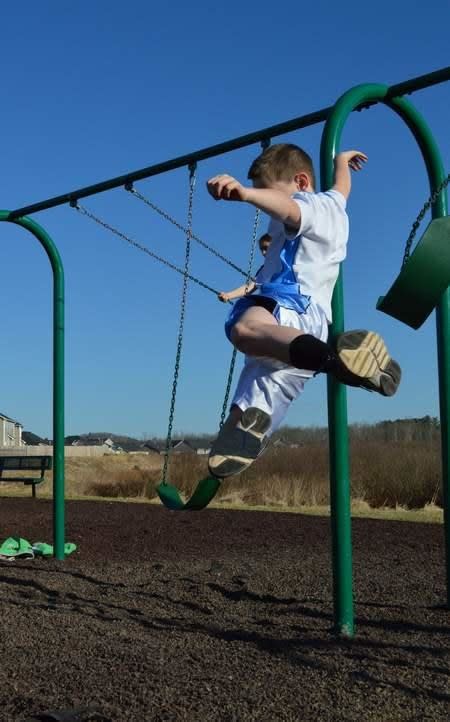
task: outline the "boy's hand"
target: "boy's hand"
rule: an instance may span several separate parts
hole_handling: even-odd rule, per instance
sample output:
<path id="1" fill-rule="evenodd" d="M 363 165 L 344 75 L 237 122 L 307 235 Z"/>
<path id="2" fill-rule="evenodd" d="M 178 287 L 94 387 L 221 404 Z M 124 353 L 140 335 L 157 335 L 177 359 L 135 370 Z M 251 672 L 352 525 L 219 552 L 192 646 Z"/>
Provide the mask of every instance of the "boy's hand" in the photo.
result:
<path id="1" fill-rule="evenodd" d="M 230 300 L 230 295 L 226 292 L 221 292 L 218 294 L 218 298 L 221 302 L 226 303 Z"/>
<path id="2" fill-rule="evenodd" d="M 359 151 L 355 150 L 349 150 L 338 154 L 336 157 L 336 161 L 348 164 L 348 165 L 352 170 L 357 171 L 361 170 L 365 162 L 367 162 L 368 158 L 365 154 Z"/>
<path id="3" fill-rule="evenodd" d="M 211 196 L 216 200 L 220 200 L 239 201 L 243 202 L 247 200 L 248 189 L 242 185 L 239 181 L 227 174 L 222 174 L 211 178 L 207 183 L 207 189 Z"/>

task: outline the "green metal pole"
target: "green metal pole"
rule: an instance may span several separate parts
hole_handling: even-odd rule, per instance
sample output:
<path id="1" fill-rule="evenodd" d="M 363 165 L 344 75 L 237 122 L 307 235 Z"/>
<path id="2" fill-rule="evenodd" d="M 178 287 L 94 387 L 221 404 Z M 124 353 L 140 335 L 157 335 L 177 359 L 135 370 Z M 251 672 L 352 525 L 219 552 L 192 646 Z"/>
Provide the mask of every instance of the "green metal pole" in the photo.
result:
<path id="1" fill-rule="evenodd" d="M 144 168 L 85 187 L 74 190 L 62 195 L 19 208 L 11 211 L 11 220 L 74 201 L 156 175 L 185 166 L 263 141 L 269 141 L 273 138 L 326 120 L 332 108 L 328 107 L 317 111 L 223 142 L 207 148 Z M 450 66 L 432 72 L 389 87 L 387 97 L 392 97 L 414 92 L 450 80 Z M 364 106 L 368 107 L 371 103 L 366 102 Z"/>
<path id="2" fill-rule="evenodd" d="M 436 310 L 436 322 L 441 434 L 442 478 L 444 521 L 444 534 L 447 604 L 450 609 L 450 470 L 449 466 L 450 458 L 450 290 L 446 289 Z M 437 144 L 423 117 L 409 101 L 400 97 L 390 100 L 387 104 L 399 114 L 411 130 L 421 150 L 426 165 L 431 191 L 438 187 L 441 182 L 446 178 L 446 173 Z M 432 218 L 439 218 L 448 215 L 448 207 L 447 192 L 445 187 L 440 193 L 432 207 Z"/>
<path id="3" fill-rule="evenodd" d="M 345 389 L 330 378 L 328 387 L 330 440 L 330 495 L 332 528 L 334 611 L 335 628 L 338 634 L 351 636 L 354 628 L 352 578 L 350 505 L 349 456 L 346 398 Z M 425 162 L 431 191 L 446 177 L 437 145 L 425 121 L 410 102 L 400 97 L 390 98 L 388 86 L 376 84 L 364 84 L 349 90 L 338 100 L 328 118 L 322 135 L 321 152 L 321 190 L 327 190 L 333 183 L 333 166 L 334 156 L 338 151 L 343 128 L 350 113 L 356 108 L 371 102 L 383 102 L 394 110 L 407 124 L 417 141 Z M 448 465 L 450 444 L 449 435 L 450 401 L 450 354 L 449 343 L 450 301 L 447 290 L 441 303 L 438 314 L 438 341 L 443 450 L 443 466 L 446 533 L 447 585 L 450 577 L 449 559 L 450 555 L 450 539 L 448 505 L 449 494 Z M 333 297 L 333 324 L 331 330 L 332 338 L 344 330 L 343 279 L 340 273 Z M 443 190 L 433 208 L 433 218 L 447 214 L 446 194 Z"/>
<path id="4" fill-rule="evenodd" d="M 64 537 L 65 519 L 64 496 L 64 274 L 61 258 L 55 245 L 50 237 L 43 228 L 30 218 L 17 218 L 11 221 L 9 211 L 0 211 L 0 221 L 7 221 L 12 222 L 30 231 L 39 241 L 44 248 L 51 263 L 53 274 L 53 427 L 53 533 L 54 555 L 56 559 L 64 560 Z"/>
<path id="5" fill-rule="evenodd" d="M 438 360 L 440 407 L 443 492 L 444 522 L 446 571 L 447 606 L 450 609 L 450 470 L 449 466 L 450 460 L 450 337 L 449 333 L 450 325 L 450 292 L 448 288 L 443 296 L 437 309 L 436 317 Z"/>

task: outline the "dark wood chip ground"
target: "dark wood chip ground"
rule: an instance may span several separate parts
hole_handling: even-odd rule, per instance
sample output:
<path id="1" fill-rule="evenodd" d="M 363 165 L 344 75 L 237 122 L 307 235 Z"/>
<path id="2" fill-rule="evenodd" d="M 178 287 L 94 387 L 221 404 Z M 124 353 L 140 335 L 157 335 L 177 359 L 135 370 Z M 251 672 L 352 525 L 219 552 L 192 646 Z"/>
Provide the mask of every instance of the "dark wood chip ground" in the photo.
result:
<path id="1" fill-rule="evenodd" d="M 356 634 L 352 641 L 338 641 L 330 633 L 332 622 L 329 519 L 280 513 L 209 510 L 198 513 L 172 513 L 153 505 L 102 502 L 68 502 L 67 507 L 67 540 L 78 544 L 78 551 L 61 563 L 51 559 L 0 563 L 1 616 L 0 721 L 11 722 L 30 720 L 122 721 L 259 722 L 295 721 L 450 720 L 450 611 L 446 609 L 442 526 L 357 519 L 353 522 Z M 36 541 L 52 542 L 51 502 L 3 498 L 1 504 L 1 539 L 13 535 Z"/>

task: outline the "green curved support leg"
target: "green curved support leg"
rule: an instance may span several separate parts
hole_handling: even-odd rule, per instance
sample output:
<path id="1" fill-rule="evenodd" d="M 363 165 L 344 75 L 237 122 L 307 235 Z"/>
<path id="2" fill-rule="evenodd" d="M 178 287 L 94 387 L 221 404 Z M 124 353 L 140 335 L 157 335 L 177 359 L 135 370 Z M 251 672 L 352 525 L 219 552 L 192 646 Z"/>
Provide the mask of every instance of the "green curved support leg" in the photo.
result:
<path id="1" fill-rule="evenodd" d="M 161 501 L 166 508 L 173 511 L 198 511 L 206 508 L 217 492 L 220 486 L 221 481 L 214 477 L 207 477 L 199 482 L 190 499 L 184 501 L 176 487 L 165 482 L 160 483 L 156 488 L 158 494 Z"/>
<path id="2" fill-rule="evenodd" d="M 65 302 L 64 289 L 64 273 L 62 261 L 58 251 L 53 241 L 44 229 L 33 220 L 27 217 L 10 218 L 10 210 L 0 210 L 0 222 L 11 222 L 27 230 L 38 240 L 45 251 L 52 267 L 53 277 L 53 535 L 54 557 L 59 560 L 64 560 L 65 516 L 64 483 L 64 306 Z"/>

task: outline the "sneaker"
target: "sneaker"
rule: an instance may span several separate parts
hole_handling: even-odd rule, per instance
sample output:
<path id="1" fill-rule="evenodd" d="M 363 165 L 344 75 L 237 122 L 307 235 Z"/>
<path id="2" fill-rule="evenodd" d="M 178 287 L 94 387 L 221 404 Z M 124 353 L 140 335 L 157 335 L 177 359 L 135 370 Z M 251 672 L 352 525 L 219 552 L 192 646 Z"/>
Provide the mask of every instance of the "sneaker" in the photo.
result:
<path id="1" fill-rule="evenodd" d="M 255 407 L 250 407 L 245 410 L 239 423 L 235 425 L 229 421 L 223 425 L 211 449 L 208 466 L 210 473 L 214 476 L 221 479 L 239 474 L 249 467 L 263 452 L 267 448 L 268 440 L 266 434 L 270 427 L 271 421 L 269 414 Z"/>
<path id="2" fill-rule="evenodd" d="M 338 336 L 336 343 L 337 357 L 343 368 L 335 370 L 335 375 L 338 380 L 349 385 L 362 387 L 386 396 L 391 396 L 395 394 L 400 383 L 401 377 L 401 369 L 398 363 L 390 357 L 383 339 L 375 332 L 363 330 L 347 331 Z"/>

